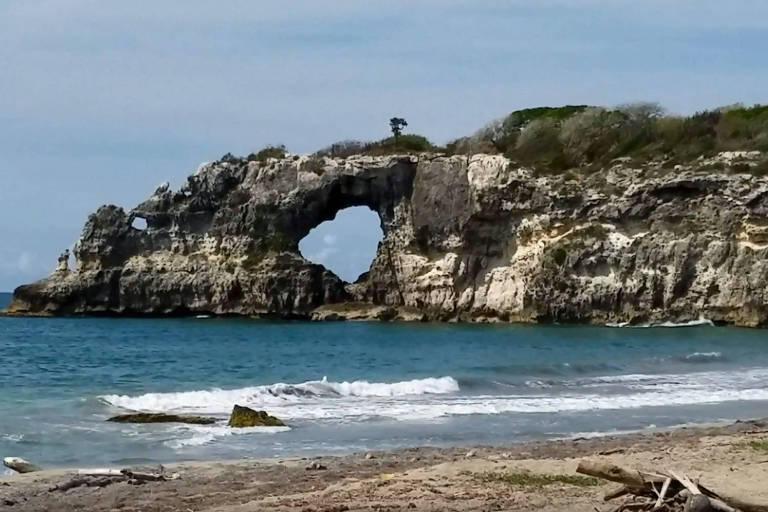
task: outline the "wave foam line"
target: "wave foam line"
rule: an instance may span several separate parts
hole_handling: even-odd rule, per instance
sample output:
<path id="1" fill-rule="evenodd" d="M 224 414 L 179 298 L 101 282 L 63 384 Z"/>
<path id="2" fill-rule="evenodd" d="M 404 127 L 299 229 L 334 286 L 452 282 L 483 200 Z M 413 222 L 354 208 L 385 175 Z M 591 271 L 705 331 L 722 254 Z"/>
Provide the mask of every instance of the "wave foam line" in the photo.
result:
<path id="1" fill-rule="evenodd" d="M 370 397 L 387 398 L 436 394 L 447 394 L 459 391 L 459 384 L 453 377 L 447 377 L 418 379 L 392 383 L 372 383 L 367 381 L 337 382 L 328 381 L 325 377 L 319 381 L 310 381 L 298 384 L 277 383 L 272 385 L 248 387 L 228 390 L 218 389 L 185 392 L 149 393 L 137 396 L 119 395 L 101 395 L 100 399 L 113 406 L 136 411 L 157 412 L 192 410 L 223 414 L 229 413 L 234 404 L 244 404 L 254 407 L 282 406 L 291 403 L 304 402 L 319 398 L 360 397 Z"/>
<path id="2" fill-rule="evenodd" d="M 220 438 L 236 435 L 253 434 L 275 434 L 291 431 L 290 427 L 256 427 L 232 428 L 225 426 L 205 426 L 183 425 L 175 428 L 171 431 L 173 435 L 189 436 L 187 437 L 181 437 L 165 441 L 163 444 L 174 450 L 178 450 L 188 447 L 202 446 L 213 442 Z"/>
<path id="3" fill-rule="evenodd" d="M 714 326 L 714 322 L 711 320 L 703 318 L 682 322 L 675 322 L 669 321 L 658 323 L 652 323 L 633 325 L 628 322 L 609 323 L 605 324 L 607 327 L 622 328 L 677 328 L 703 326 Z"/>

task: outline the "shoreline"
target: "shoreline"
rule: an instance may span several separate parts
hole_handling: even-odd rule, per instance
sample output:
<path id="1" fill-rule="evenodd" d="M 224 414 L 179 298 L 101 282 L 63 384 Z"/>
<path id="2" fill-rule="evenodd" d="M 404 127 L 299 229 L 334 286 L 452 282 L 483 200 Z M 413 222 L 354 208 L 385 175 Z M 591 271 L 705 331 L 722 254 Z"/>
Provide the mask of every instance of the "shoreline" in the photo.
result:
<path id="1" fill-rule="evenodd" d="M 493 326 L 550 326 L 573 327 L 601 327 L 613 329 L 669 329 L 707 327 L 720 327 L 744 329 L 768 329 L 768 324 L 751 325 L 709 320 L 705 318 L 692 319 L 664 320 L 656 322 L 634 323 L 630 321 L 618 322 L 568 322 L 512 320 L 505 320 L 498 317 L 458 318 L 438 319 L 414 314 L 389 316 L 369 315 L 355 315 L 345 316 L 334 314 L 322 314 L 321 307 L 306 314 L 299 314 L 288 316 L 273 314 L 250 314 L 202 312 L 188 313 L 130 313 L 108 312 L 55 313 L 45 312 L 19 312 L 0 309 L 0 318 L 69 319 L 126 319 L 147 320 L 168 319 L 215 320 L 219 319 L 230 320 L 248 320 L 260 322 L 309 323 L 353 323 L 360 322 L 403 325 L 470 325 Z"/>
<path id="2" fill-rule="evenodd" d="M 420 447 L 332 456 L 180 462 L 164 465 L 166 473 L 179 473 L 179 480 L 132 485 L 121 482 L 102 487 L 78 487 L 65 492 L 48 490 L 72 479 L 76 469 L 53 469 L 0 479 L 0 503 L 17 510 L 167 510 L 225 512 L 245 512 L 249 510 L 303 510 L 312 511 L 377 510 L 501 510 L 594 511 L 594 506 L 602 506 L 602 495 L 609 486 L 584 480 L 585 485 L 555 481 L 545 486 L 510 483 L 509 475 L 574 475 L 577 462 L 584 457 L 605 459 L 622 465 L 650 470 L 668 467 L 702 477 L 702 481 L 739 490 L 754 501 L 768 504 L 768 449 L 762 451 L 762 439 L 768 444 L 768 419 L 680 427 L 656 431 L 486 446 Z M 316 462 L 328 469 L 311 471 L 305 468 Z M 131 469 L 156 470 L 158 466 L 140 466 Z"/>

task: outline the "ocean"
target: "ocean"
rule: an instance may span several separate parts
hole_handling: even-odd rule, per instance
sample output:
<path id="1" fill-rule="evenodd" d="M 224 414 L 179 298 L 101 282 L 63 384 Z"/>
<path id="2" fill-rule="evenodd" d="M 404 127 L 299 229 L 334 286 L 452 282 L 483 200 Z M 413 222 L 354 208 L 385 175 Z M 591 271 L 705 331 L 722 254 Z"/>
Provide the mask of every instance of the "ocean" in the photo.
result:
<path id="1" fill-rule="evenodd" d="M 763 330 L 702 326 L 674 328 L 624 328 L 569 326 L 283 322 L 228 318 L 136 319 L 74 318 L 0 318 L 0 456 L 19 456 L 47 467 L 135 464 L 187 460 L 304 456 L 412 446 L 490 444 L 647 430 L 689 424 L 768 416 L 768 337 Z M 135 425 L 107 423 L 107 417 L 131 411 L 175 412 L 216 416 L 220 421 L 211 427 L 173 424 Z M 231 429 L 225 424 L 234 403 L 262 409 L 283 419 L 290 427 Z M 0 308 L 10 298 L 0 295 Z"/>

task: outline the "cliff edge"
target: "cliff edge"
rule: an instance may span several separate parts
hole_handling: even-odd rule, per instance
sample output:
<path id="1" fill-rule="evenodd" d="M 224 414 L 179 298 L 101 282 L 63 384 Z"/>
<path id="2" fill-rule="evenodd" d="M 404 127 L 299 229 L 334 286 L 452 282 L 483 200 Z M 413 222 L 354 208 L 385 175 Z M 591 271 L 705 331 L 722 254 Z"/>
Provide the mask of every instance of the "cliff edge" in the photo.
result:
<path id="1" fill-rule="evenodd" d="M 16 289 L 8 314 L 190 315 L 195 314 L 273 315 L 303 318 L 403 318 L 428 320 L 614 323 L 636 324 L 705 319 L 736 325 L 753 326 L 768 325 L 768 179 L 743 171 L 766 157 L 758 152 L 731 152 L 668 169 L 661 161 L 633 165 L 629 159 L 617 159 L 597 172 L 544 174 L 496 155 L 446 156 L 432 154 L 336 158 L 297 156 L 261 161 L 230 157 L 201 166 L 178 192 L 161 185 L 149 199 L 127 212 L 117 206 L 102 206 L 89 217 L 74 250 L 77 265 L 70 271 L 65 262 L 48 278 Z M 303 259 L 297 244 L 313 228 L 346 207 L 363 205 L 378 213 L 384 235 L 369 271 L 354 283 L 347 283 L 323 267 Z M 133 227 L 136 218 L 146 219 L 146 229 Z"/>

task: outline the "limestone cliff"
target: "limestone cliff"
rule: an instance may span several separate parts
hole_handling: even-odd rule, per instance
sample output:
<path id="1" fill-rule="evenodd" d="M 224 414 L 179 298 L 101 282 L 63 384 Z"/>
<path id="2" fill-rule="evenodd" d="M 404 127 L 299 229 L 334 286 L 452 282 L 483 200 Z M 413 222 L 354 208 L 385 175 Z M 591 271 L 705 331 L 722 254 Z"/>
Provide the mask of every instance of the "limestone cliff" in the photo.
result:
<path id="1" fill-rule="evenodd" d="M 634 166 L 628 161 L 617 161 L 598 172 L 541 175 L 498 156 L 358 156 L 342 159 L 295 156 L 263 163 L 230 157 L 200 167 L 177 192 L 163 185 L 150 198 L 129 212 L 114 206 L 103 206 L 89 217 L 75 248 L 75 270 L 58 269 L 49 278 L 17 288 L 9 312 L 19 314 L 122 314 L 153 315 L 206 313 L 311 318 L 366 317 L 482 321 L 642 323 L 704 319 L 733 324 L 755 326 L 768 324 L 768 180 L 742 172 L 764 156 L 757 153 L 727 154 L 711 159 L 667 170 L 661 163 Z M 306 261 L 298 251 L 298 242 L 313 228 L 346 207 L 366 205 L 379 214 L 384 237 L 369 271 L 355 283 L 346 283 L 321 266 Z M 146 219 L 146 230 L 132 227 L 135 218 Z"/>

